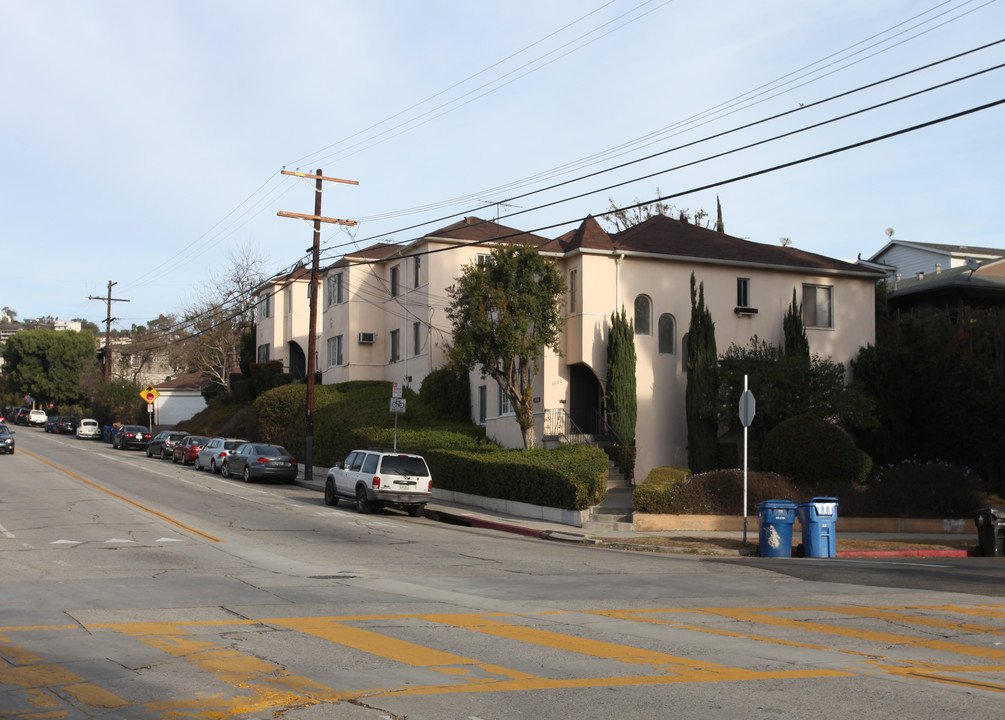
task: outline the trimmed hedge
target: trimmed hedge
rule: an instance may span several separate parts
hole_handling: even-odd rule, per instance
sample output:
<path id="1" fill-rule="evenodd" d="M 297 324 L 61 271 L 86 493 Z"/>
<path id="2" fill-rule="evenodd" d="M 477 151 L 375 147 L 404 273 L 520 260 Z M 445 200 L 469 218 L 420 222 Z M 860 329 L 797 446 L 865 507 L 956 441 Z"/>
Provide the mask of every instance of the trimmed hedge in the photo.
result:
<path id="1" fill-rule="evenodd" d="M 582 510 L 600 502 L 605 495 L 609 460 L 602 450 L 588 446 L 565 445 L 555 449 L 511 450 L 498 449 L 478 451 L 455 449 L 427 449 L 424 453 L 433 475 L 434 487 L 483 496 L 569 510 Z"/>
<path id="2" fill-rule="evenodd" d="M 457 410 L 447 410 L 446 420 L 427 399 L 405 389 L 408 412 L 398 417 L 397 450 L 422 454 L 430 465 L 434 487 L 568 510 L 580 510 L 600 502 L 605 494 L 609 462 L 606 454 L 598 448 L 566 445 L 554 450 L 505 450 L 486 440 L 483 428 L 451 418 Z M 323 467 L 341 462 L 352 450 L 360 448 L 393 448 L 395 439 L 394 419 L 389 410 L 391 383 L 379 381 L 359 381 L 335 385 L 321 385 L 315 387 L 314 437 L 313 464 Z M 254 404 L 258 422 L 257 438 L 284 446 L 300 459 L 305 457 L 306 392 L 303 384 L 281 386 L 261 395 Z"/>
<path id="3" fill-rule="evenodd" d="M 686 468 L 658 467 L 652 469 L 644 481 L 633 490 L 633 509 L 639 512 L 659 514 L 671 512 L 667 509 L 671 506 L 675 486 L 686 479 L 690 474 L 690 470 Z"/>
<path id="4" fill-rule="evenodd" d="M 652 513 L 727 515 L 741 515 L 743 511 L 743 471 L 739 469 L 712 471 L 696 475 L 689 475 L 687 468 L 655 468 L 641 485 L 633 492 L 633 504 L 636 511 Z M 772 473 L 748 472 L 747 514 L 753 514 L 754 506 L 759 502 L 772 499 L 800 500 L 802 492 L 786 477 Z"/>
<path id="5" fill-rule="evenodd" d="M 781 422 L 767 434 L 761 448 L 761 465 L 764 470 L 786 475 L 799 484 L 810 485 L 821 483 L 851 483 L 860 477 L 863 462 L 850 436 L 837 426 L 810 415 L 800 415 Z"/>

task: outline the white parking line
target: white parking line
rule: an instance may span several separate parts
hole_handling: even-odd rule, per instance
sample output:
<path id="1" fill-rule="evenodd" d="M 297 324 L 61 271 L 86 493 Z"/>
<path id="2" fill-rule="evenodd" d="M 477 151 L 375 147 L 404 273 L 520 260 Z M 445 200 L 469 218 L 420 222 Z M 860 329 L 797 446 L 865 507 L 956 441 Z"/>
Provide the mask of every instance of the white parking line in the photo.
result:
<path id="1" fill-rule="evenodd" d="M 5 537 L 13 540 L 16 536 L 0 524 L 0 533 Z"/>

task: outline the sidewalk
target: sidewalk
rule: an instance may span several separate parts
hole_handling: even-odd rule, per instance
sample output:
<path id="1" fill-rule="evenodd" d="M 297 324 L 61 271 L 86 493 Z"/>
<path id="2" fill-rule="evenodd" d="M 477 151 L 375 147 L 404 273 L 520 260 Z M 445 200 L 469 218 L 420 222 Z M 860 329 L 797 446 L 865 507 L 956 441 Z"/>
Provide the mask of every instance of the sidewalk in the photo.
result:
<path id="1" fill-rule="evenodd" d="M 548 540 L 641 551 L 688 554 L 738 556 L 753 555 L 758 541 L 757 517 L 750 517 L 747 532 L 747 546 L 742 545 L 743 531 L 688 531 L 636 532 L 619 523 L 617 528 L 594 531 L 554 522 L 472 507 L 435 498 L 426 505 L 423 515 L 429 519 L 450 524 L 493 530 Z M 964 557 L 974 555 L 973 547 L 977 545 L 976 526 L 972 532 L 953 535 L 939 534 L 856 532 L 841 533 L 838 519 L 838 544 L 854 545 L 858 541 L 887 541 L 891 543 L 914 541 L 919 543 L 944 541 L 948 538 L 958 541 L 966 541 L 968 548 L 882 550 L 838 549 L 837 556 L 843 558 L 938 557 Z M 296 482 L 304 487 L 323 492 L 327 468 L 314 467 L 311 482 L 306 482 L 303 472 Z M 680 545 L 653 545 L 662 538 L 668 543 L 680 538 Z M 793 548 L 801 543 L 798 534 L 792 538 Z"/>

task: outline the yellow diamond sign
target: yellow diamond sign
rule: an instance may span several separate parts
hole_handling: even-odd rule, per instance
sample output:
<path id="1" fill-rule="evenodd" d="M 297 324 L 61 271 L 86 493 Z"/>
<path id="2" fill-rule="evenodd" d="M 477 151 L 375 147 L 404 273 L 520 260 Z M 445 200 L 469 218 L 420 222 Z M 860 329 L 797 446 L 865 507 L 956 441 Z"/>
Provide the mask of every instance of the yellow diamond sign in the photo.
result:
<path id="1" fill-rule="evenodd" d="M 152 385 L 149 385 L 139 392 L 142 399 L 148 403 L 152 403 L 160 394 Z"/>

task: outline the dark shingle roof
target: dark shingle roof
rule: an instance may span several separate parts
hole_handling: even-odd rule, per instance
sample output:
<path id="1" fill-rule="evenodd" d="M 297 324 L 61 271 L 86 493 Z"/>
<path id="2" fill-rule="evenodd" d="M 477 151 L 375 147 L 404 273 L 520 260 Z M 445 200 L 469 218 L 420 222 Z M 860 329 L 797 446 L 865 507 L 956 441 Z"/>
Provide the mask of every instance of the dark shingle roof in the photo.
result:
<path id="1" fill-rule="evenodd" d="M 756 243 L 661 215 L 657 215 L 612 237 L 613 247 L 618 250 L 659 255 L 676 258 L 689 258 L 698 261 L 716 261 L 725 263 L 758 265 L 821 272 L 849 272 L 857 274 L 883 274 L 851 263 L 804 251 L 796 248 Z"/>
<path id="2" fill-rule="evenodd" d="M 472 216 L 426 234 L 423 238 L 434 238 L 455 240 L 467 242 L 483 242 L 488 243 L 497 239 L 502 242 L 540 246 L 548 242 L 546 238 L 505 226 L 489 220 L 485 220 Z"/>

